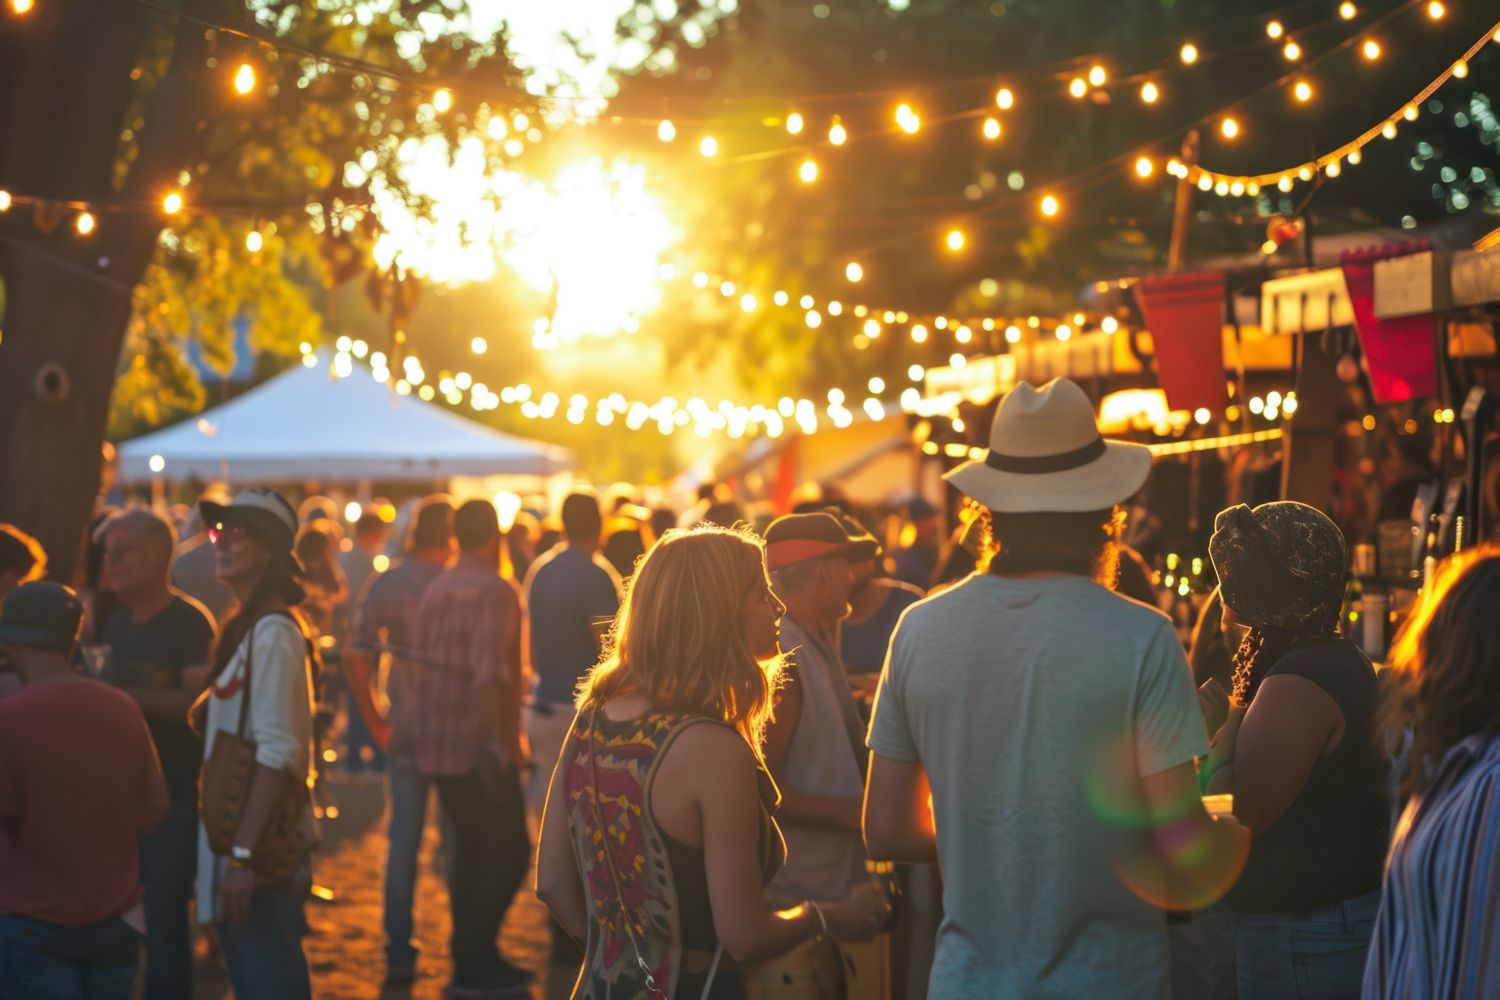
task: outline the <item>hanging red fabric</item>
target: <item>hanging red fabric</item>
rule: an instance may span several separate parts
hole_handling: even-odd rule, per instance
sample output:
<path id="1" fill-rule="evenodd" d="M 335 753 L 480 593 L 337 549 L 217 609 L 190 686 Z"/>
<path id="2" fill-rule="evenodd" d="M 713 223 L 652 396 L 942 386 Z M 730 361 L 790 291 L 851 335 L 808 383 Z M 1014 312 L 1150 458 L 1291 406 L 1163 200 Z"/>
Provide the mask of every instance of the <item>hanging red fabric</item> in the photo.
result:
<path id="1" fill-rule="evenodd" d="M 1165 275 L 1142 278 L 1136 289 L 1144 322 L 1151 335 L 1159 382 L 1172 409 L 1194 411 L 1202 407 L 1217 413 L 1226 402 L 1222 337 L 1224 306 L 1224 278 L 1221 272 Z"/>
<path id="2" fill-rule="evenodd" d="M 1412 245 L 1345 254 L 1340 262 L 1376 404 L 1396 403 L 1420 397 L 1437 395 L 1439 390 L 1437 358 L 1432 314 L 1388 319 L 1376 318 L 1374 303 L 1374 266 L 1376 261 L 1413 253 Z"/>

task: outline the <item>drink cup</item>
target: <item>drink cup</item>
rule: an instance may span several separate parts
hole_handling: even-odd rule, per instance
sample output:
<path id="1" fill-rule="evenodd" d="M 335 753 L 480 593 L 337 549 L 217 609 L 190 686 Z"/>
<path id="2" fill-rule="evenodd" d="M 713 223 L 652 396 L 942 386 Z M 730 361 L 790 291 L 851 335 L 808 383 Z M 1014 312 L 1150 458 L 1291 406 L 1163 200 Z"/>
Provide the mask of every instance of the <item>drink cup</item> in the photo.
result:
<path id="1" fill-rule="evenodd" d="M 1233 816 L 1234 796 L 1229 794 L 1202 795 L 1203 806 L 1211 817 Z"/>

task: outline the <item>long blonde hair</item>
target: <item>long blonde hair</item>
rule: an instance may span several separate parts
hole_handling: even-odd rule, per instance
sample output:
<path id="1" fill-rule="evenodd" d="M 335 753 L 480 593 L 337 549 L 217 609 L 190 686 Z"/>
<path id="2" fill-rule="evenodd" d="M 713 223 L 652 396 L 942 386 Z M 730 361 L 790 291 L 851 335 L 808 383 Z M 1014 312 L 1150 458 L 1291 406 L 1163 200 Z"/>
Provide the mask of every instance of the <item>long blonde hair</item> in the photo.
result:
<path id="1" fill-rule="evenodd" d="M 639 563 L 606 643 L 604 658 L 580 684 L 579 708 L 595 706 L 628 693 L 641 693 L 662 709 L 706 716 L 734 725 L 759 752 L 762 735 L 773 710 L 773 696 L 782 665 L 781 656 L 758 662 L 748 634 L 745 609 L 758 588 L 769 588 L 762 541 L 748 532 L 701 524 L 690 530 L 669 530 Z"/>

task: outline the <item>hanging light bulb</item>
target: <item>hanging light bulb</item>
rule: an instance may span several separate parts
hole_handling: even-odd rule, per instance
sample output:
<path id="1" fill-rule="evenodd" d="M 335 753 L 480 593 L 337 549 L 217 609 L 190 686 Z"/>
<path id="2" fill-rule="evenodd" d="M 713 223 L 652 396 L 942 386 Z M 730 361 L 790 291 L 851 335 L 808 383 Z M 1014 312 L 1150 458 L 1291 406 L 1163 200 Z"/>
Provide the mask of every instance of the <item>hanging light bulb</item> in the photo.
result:
<path id="1" fill-rule="evenodd" d="M 895 113 L 895 120 L 899 128 L 908 135 L 915 134 L 920 128 L 920 118 L 907 103 L 901 103 Z"/>
<path id="2" fill-rule="evenodd" d="M 1001 87 L 996 94 L 996 105 L 1002 110 L 1009 110 L 1014 106 L 1015 100 L 1015 96 L 1012 90 L 1007 87 Z"/>
<path id="3" fill-rule="evenodd" d="M 1313 90 L 1309 82 L 1300 79 L 1294 86 L 1294 95 L 1298 102 L 1305 103 L 1312 99 L 1313 94 Z"/>
<path id="4" fill-rule="evenodd" d="M 1148 157 L 1142 156 L 1135 162 L 1135 171 L 1138 176 L 1144 179 L 1152 176 L 1154 169 L 1153 161 Z"/>
<path id="5" fill-rule="evenodd" d="M 1418 108 L 1414 105 L 1408 105 L 1403 111 L 1403 116 L 1408 122 L 1417 120 L 1418 116 Z"/>
<path id="6" fill-rule="evenodd" d="M 799 168 L 799 177 L 803 183 L 811 184 L 818 178 L 818 164 L 810 158 L 803 161 Z"/>
<path id="7" fill-rule="evenodd" d="M 432 104 L 434 109 L 439 113 L 445 113 L 451 109 L 453 101 L 452 92 L 445 88 L 438 90 L 433 96 Z"/>
<path id="8" fill-rule="evenodd" d="M 1085 96 L 1087 92 L 1087 85 L 1083 78 L 1075 78 L 1070 82 L 1069 89 L 1070 95 L 1075 98 L 1081 98 Z"/>
<path id="9" fill-rule="evenodd" d="M 984 119 L 982 127 L 982 133 L 985 139 L 992 141 L 999 139 L 1002 133 L 1002 127 L 1000 121 L 993 117 L 988 117 Z"/>
<path id="10" fill-rule="evenodd" d="M 1440 20 L 1445 16 L 1446 12 L 1445 5 L 1439 0 L 1431 0 L 1427 6 L 1427 13 L 1430 19 L 1435 21 Z"/>
<path id="11" fill-rule="evenodd" d="M 1181 47 L 1180 54 L 1181 61 L 1185 64 L 1190 65 L 1196 63 L 1199 57 L 1199 51 L 1195 44 L 1188 42 Z"/>
<path id="12" fill-rule="evenodd" d="M 1349 0 L 1345 0 L 1339 7 L 1339 16 L 1345 20 L 1352 20 L 1358 13 L 1357 5 Z"/>
<path id="13" fill-rule="evenodd" d="M 657 134 L 660 141 L 665 142 L 670 142 L 675 139 L 677 132 L 674 123 L 670 120 L 663 119 L 658 125 Z"/>
<path id="14" fill-rule="evenodd" d="M 962 230 L 955 228 L 948 231 L 945 237 L 945 243 L 948 249 L 953 252 L 957 252 L 962 250 L 966 243 L 966 237 Z"/>
<path id="15" fill-rule="evenodd" d="M 236 72 L 233 83 L 235 91 L 242 95 L 249 94 L 256 87 L 256 75 L 253 67 L 248 61 L 240 64 Z"/>
<path id="16" fill-rule="evenodd" d="M 165 195 L 162 202 L 162 208 L 164 213 L 168 215 L 176 215 L 184 208 L 184 198 L 180 192 L 174 190 Z"/>
<path id="17" fill-rule="evenodd" d="M 34 7 L 34 0 L 11 0 L 10 5 L 15 14 L 20 15 L 24 15 L 30 12 Z"/>
<path id="18" fill-rule="evenodd" d="M 1382 129 L 1382 134 L 1385 139 L 1390 140 L 1395 139 L 1398 130 L 1394 122 L 1387 122 Z"/>
<path id="19" fill-rule="evenodd" d="M 253 254 L 258 252 L 264 247 L 264 238 L 262 233 L 257 229 L 252 229 L 246 235 L 244 244 L 247 251 Z"/>
<path id="20" fill-rule="evenodd" d="M 1302 50 L 1299 44 L 1293 40 L 1289 40 L 1285 45 L 1283 49 L 1284 58 L 1288 61 L 1294 62 L 1300 59 L 1302 55 Z"/>
<path id="21" fill-rule="evenodd" d="M 86 236 L 92 233 L 96 227 L 96 219 L 90 212 L 84 211 L 79 214 L 75 221 L 75 230 L 79 235 Z"/>
<path id="22" fill-rule="evenodd" d="M 1266 32 L 1269 38 L 1274 40 L 1281 38 L 1285 31 L 1284 26 L 1279 20 L 1271 20 L 1266 27 Z"/>
<path id="23" fill-rule="evenodd" d="M 1456 78 L 1461 79 L 1466 78 L 1469 74 L 1469 68 L 1467 62 L 1463 60 L 1459 60 L 1452 68 L 1452 75 Z"/>
<path id="24" fill-rule="evenodd" d="M 1367 61 L 1374 61 L 1379 59 L 1381 55 L 1381 45 L 1374 39 L 1367 39 L 1362 46 L 1362 54 Z"/>
<path id="25" fill-rule="evenodd" d="M 835 146 L 842 146 L 847 140 L 847 132 L 841 121 L 840 117 L 835 115 L 832 121 L 828 134 L 828 138 L 830 143 Z"/>
<path id="26" fill-rule="evenodd" d="M 1148 104 L 1154 104 L 1159 100 L 1160 92 L 1158 85 L 1154 82 L 1148 81 L 1141 86 L 1140 95 L 1142 102 Z"/>
<path id="27" fill-rule="evenodd" d="M 852 261 L 846 265 L 845 274 L 847 280 L 852 283 L 857 283 L 862 280 L 864 273 L 862 266 L 858 262 Z"/>
<path id="28" fill-rule="evenodd" d="M 1347 161 L 1351 166 L 1358 165 L 1362 162 L 1362 152 L 1357 149 L 1350 151 L 1347 157 Z"/>
<path id="29" fill-rule="evenodd" d="M 1238 137 L 1241 131 L 1240 126 L 1236 119 L 1232 117 L 1226 117 L 1221 121 L 1220 128 L 1221 134 L 1227 139 L 1234 139 Z"/>
<path id="30" fill-rule="evenodd" d="M 1051 218 L 1055 217 L 1059 214 L 1061 206 L 1059 200 L 1053 194 L 1046 194 L 1040 201 L 1039 205 L 1041 213 L 1046 217 Z"/>
<path id="31" fill-rule="evenodd" d="M 701 155 L 706 158 L 712 158 L 718 153 L 718 142 L 711 136 L 704 136 L 700 142 L 699 150 Z"/>
<path id="32" fill-rule="evenodd" d="M 1089 71 L 1088 76 L 1088 81 L 1090 85 L 1097 88 L 1105 84 L 1107 77 L 1106 71 L 1102 65 L 1095 64 Z"/>
<path id="33" fill-rule="evenodd" d="M 788 133 L 794 135 L 800 134 L 803 130 L 804 126 L 804 121 L 803 116 L 799 113 L 794 112 L 788 115 L 785 125 Z"/>
<path id="34" fill-rule="evenodd" d="M 4 212 L 9 210 L 12 204 L 12 197 L 7 190 L 0 189 L 0 212 Z"/>

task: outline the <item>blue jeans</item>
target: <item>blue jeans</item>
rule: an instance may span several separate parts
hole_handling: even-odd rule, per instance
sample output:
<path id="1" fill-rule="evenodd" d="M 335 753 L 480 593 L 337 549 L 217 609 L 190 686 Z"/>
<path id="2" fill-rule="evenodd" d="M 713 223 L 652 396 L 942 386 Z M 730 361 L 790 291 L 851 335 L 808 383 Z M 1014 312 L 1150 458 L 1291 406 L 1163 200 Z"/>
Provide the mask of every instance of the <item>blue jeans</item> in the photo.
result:
<path id="1" fill-rule="evenodd" d="M 1301 914 L 1234 914 L 1237 961 L 1238 997 L 1245 1000 L 1359 1000 L 1365 963 L 1380 899 L 1380 892 L 1375 892 Z"/>
<path id="2" fill-rule="evenodd" d="M 390 812 L 383 920 L 386 943 L 387 968 L 414 968 L 418 953 L 414 943 L 413 910 L 420 848 L 425 825 L 431 780 L 417 773 L 414 757 L 394 750 L 389 756 L 387 769 Z"/>
<path id="3" fill-rule="evenodd" d="M 151 832 L 141 836 L 139 843 L 140 872 L 145 891 L 144 900 L 147 932 L 146 943 L 145 1000 L 193 1000 L 193 962 L 189 912 L 196 876 L 198 818 L 195 805 L 184 808 L 175 807 L 166 820 Z"/>
<path id="4" fill-rule="evenodd" d="M 236 1000 L 312 1000 L 309 972 L 301 940 L 304 923 L 303 906 L 312 885 L 310 872 L 305 870 L 286 882 L 259 887 L 251 897 L 248 914 L 243 922 L 232 926 L 220 920 L 216 926 Z"/>
<path id="5" fill-rule="evenodd" d="M 66 927 L 18 915 L 0 915 L 0 996 L 7 1000 L 128 1000 L 133 993 L 141 936 L 118 917 L 85 927 Z"/>

